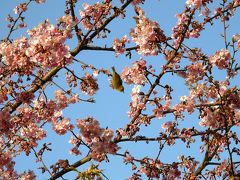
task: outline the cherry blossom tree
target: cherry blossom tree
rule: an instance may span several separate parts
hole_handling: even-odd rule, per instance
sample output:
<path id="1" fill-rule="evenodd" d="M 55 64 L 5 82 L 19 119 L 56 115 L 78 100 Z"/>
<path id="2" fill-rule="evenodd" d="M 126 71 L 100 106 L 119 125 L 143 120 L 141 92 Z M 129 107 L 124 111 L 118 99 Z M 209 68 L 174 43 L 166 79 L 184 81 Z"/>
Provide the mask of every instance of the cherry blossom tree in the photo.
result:
<path id="1" fill-rule="evenodd" d="M 131 175 L 127 177 L 123 174 L 116 174 L 112 177 L 134 179 L 229 179 L 240 179 L 240 164 L 239 131 L 240 121 L 239 60 L 240 34 L 231 31 L 231 20 L 239 16 L 240 0 L 189 0 L 174 3 L 181 5 L 181 11 L 176 12 L 176 24 L 168 30 L 161 28 L 168 20 L 158 22 L 150 17 L 146 8 L 155 0 L 114 0 L 90 1 L 66 0 L 62 6 L 66 9 L 54 24 L 47 19 L 31 28 L 28 25 L 29 11 L 47 2 L 43 0 L 28 0 L 17 5 L 14 9 L 14 13 L 6 16 L 7 26 L 4 30 L 8 32 L 1 41 L 0 46 L 0 151 L 0 179 L 19 179 L 24 180 L 41 179 L 42 175 L 52 180 L 66 177 L 69 173 L 73 179 L 108 179 L 105 169 L 127 167 Z M 89 108 L 97 104 L 103 88 L 107 89 L 117 96 L 128 98 L 128 119 L 123 121 L 121 117 L 114 117 L 125 124 L 117 128 L 111 128 L 111 124 L 102 126 L 102 121 L 91 114 L 83 117 L 80 110 L 74 119 L 64 113 L 71 112 L 71 108 L 87 103 Z M 63 137 L 68 138 L 61 144 L 71 144 L 71 148 L 60 150 L 69 152 L 73 158 L 57 158 L 53 164 L 48 165 L 47 160 L 53 150 L 49 137 L 53 135 L 55 139 Z M 223 28 L 217 36 L 222 44 L 216 51 L 214 47 L 206 52 L 202 47 L 193 45 L 207 32 L 219 26 Z M 112 54 L 116 56 L 107 64 L 93 65 L 80 58 L 83 52 Z M 111 79 L 111 61 L 121 61 L 124 67 L 115 67 L 121 78 L 120 82 L 125 88 L 125 93 L 115 91 Z M 30 165 L 24 172 L 19 172 L 16 167 L 18 163 L 17 158 L 23 154 L 27 156 L 34 155 L 39 170 L 33 170 Z M 127 19 L 133 21 L 133 26 L 126 22 L 123 28 L 127 33 L 112 40 L 113 27 Z M 104 109 L 114 105 L 117 111 L 124 111 L 116 100 L 114 104 L 104 104 Z M 107 166 L 115 158 L 120 159 L 118 167 Z M 130 151 L 130 146 L 142 144 L 146 148 L 135 148 L 135 152 Z M 153 142 L 157 146 L 156 153 L 149 153 Z M 186 89 L 181 96 L 177 95 L 181 88 Z M 170 157 L 173 151 L 178 153 L 178 157 Z M 169 152 L 169 157 L 163 157 L 164 150 Z M 195 153 L 187 155 L 183 152 L 190 150 Z M 158 131 L 153 137 L 151 131 Z M 182 87 L 173 85 L 180 82 Z M 162 1 L 156 2 L 161 5 Z"/>

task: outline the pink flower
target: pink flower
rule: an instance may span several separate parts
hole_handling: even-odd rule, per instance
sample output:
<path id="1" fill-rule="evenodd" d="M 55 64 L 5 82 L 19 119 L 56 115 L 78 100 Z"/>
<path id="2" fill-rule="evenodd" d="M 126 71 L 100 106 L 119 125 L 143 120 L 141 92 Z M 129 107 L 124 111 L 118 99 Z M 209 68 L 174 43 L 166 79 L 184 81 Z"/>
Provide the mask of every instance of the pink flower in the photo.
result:
<path id="1" fill-rule="evenodd" d="M 234 6 L 236 6 L 240 5 L 240 0 L 234 0 Z"/>
<path id="2" fill-rule="evenodd" d="M 121 39 L 117 39 L 119 38 L 114 39 L 113 46 L 114 51 L 115 49 L 116 56 L 118 56 L 124 53 L 125 51 L 125 43 L 127 42 L 129 43 L 130 41 L 126 35 Z"/>
<path id="3" fill-rule="evenodd" d="M 37 142 L 38 140 L 42 140 L 45 136 L 46 138 L 46 131 L 39 127 L 34 123 L 29 123 L 27 126 L 27 128 L 22 128 L 20 131 L 21 135 L 30 140 L 31 140 L 31 145 L 32 143 L 33 147 L 36 147 L 37 146 Z"/>
<path id="4" fill-rule="evenodd" d="M 187 0 L 186 3 L 187 5 L 192 6 L 196 8 L 200 8 L 203 4 L 203 1 L 202 3 L 203 0 Z"/>
<path id="5" fill-rule="evenodd" d="M 124 161 L 127 165 L 127 163 L 132 163 L 134 159 L 132 156 L 128 155 L 125 157 L 124 156 Z"/>
<path id="6" fill-rule="evenodd" d="M 106 153 L 115 154 L 119 148 L 116 143 L 115 144 L 112 140 L 113 136 L 113 131 L 109 129 L 104 129 L 99 127 L 99 122 L 96 120 L 92 118 L 88 118 L 85 120 L 77 120 L 77 127 L 79 128 L 83 138 L 91 149 L 91 156 L 94 160 L 99 161 L 100 161 L 104 160 L 106 156 L 105 155 Z"/>
<path id="7" fill-rule="evenodd" d="M 142 101 L 140 96 L 139 95 L 140 90 L 141 86 L 139 85 L 135 85 L 133 89 L 132 88 L 131 98 L 132 100 L 129 105 L 130 106 L 130 110 L 128 112 L 128 116 L 130 117 L 134 117 L 138 110 L 143 110 L 147 107 L 146 106 L 143 102 L 140 101 Z"/>
<path id="8" fill-rule="evenodd" d="M 212 2 L 212 0 L 187 0 L 186 3 L 187 5 L 191 7 L 192 5 L 195 9 L 196 8 L 200 9 L 202 6 L 206 6 L 206 3 Z"/>
<path id="9" fill-rule="evenodd" d="M 211 56 L 209 62 L 214 65 L 215 65 L 220 69 L 225 69 L 229 67 L 230 63 L 231 55 L 228 51 L 229 50 L 222 49 L 218 51 L 213 55 Z"/>
<path id="10" fill-rule="evenodd" d="M 81 21 L 80 21 L 85 29 L 90 30 L 94 28 L 98 28 L 104 23 L 104 19 L 109 13 L 110 15 L 110 11 L 112 7 L 113 6 L 109 3 L 105 3 L 101 4 L 97 2 L 96 4 L 92 5 L 86 4 L 88 3 L 83 3 L 83 6 L 84 10 L 82 11 L 80 11 Z"/>
<path id="11" fill-rule="evenodd" d="M 9 130 L 11 124 L 10 123 L 11 114 L 10 116 L 10 110 L 6 108 L 6 109 L 1 110 L 0 113 L 0 129 L 3 133 L 5 132 L 6 134 Z"/>
<path id="12" fill-rule="evenodd" d="M 27 8 L 26 4 L 22 3 L 23 4 L 20 4 L 13 9 L 15 14 L 21 14 L 19 13 L 23 12 L 27 10 Z"/>
<path id="13" fill-rule="evenodd" d="M 204 127 L 208 127 L 212 129 L 218 128 L 219 127 L 224 126 L 225 119 L 224 118 L 219 111 L 219 109 L 212 110 L 208 108 L 204 108 L 204 112 L 205 112 L 204 116 L 201 116 L 201 122 L 200 120 L 199 125 Z"/>
<path id="14" fill-rule="evenodd" d="M 79 95 L 77 94 L 73 96 L 72 95 L 70 99 L 68 99 L 68 102 L 72 104 L 75 104 L 78 100 Z"/>
<path id="15" fill-rule="evenodd" d="M 167 121 L 169 122 L 166 122 L 162 124 L 162 128 L 167 132 L 169 132 L 169 131 L 173 126 L 173 125 L 172 121 Z"/>
<path id="16" fill-rule="evenodd" d="M 137 10 L 139 15 L 136 18 L 136 26 L 135 28 L 131 30 L 130 35 L 131 36 L 133 41 L 138 45 L 138 49 L 137 50 L 139 54 L 144 55 L 157 55 L 158 53 L 159 42 L 160 43 L 166 41 L 166 38 L 158 23 L 156 22 L 154 22 L 145 17 L 144 12 L 140 7 L 136 7 L 136 12 Z"/>
<path id="17" fill-rule="evenodd" d="M 29 172 L 24 172 L 24 173 L 20 175 L 20 180 L 35 180 L 36 178 L 36 176 L 34 172 L 32 171 L 27 171 Z"/>
<path id="18" fill-rule="evenodd" d="M 127 67 L 124 68 L 121 74 L 121 76 L 122 80 L 126 82 L 128 84 L 132 84 L 132 83 L 140 85 L 144 85 L 146 81 L 145 73 L 146 67 L 146 61 L 141 59 L 142 60 L 133 62 L 133 66 L 131 68 Z"/>
<path id="19" fill-rule="evenodd" d="M 75 147 L 71 149 L 70 149 L 69 153 L 75 155 L 80 155 L 82 153 L 77 149 L 79 148 Z"/>
<path id="20" fill-rule="evenodd" d="M 60 135 L 65 135 L 63 134 L 67 133 L 67 131 L 72 130 L 74 126 L 71 124 L 70 125 L 70 120 L 68 117 L 67 119 L 63 119 L 57 122 L 53 122 L 52 127 L 55 132 Z"/>
<path id="21" fill-rule="evenodd" d="M 156 105 L 156 108 L 153 109 L 154 115 L 156 118 L 160 119 L 164 116 L 166 111 L 170 109 L 171 101 L 171 99 L 164 98 L 165 100 L 165 104 L 160 104 L 160 102 L 159 100 L 159 104 L 157 104 L 153 103 Z"/>
<path id="22" fill-rule="evenodd" d="M 201 62 L 197 62 L 199 63 L 196 63 L 192 65 L 190 65 L 186 67 L 187 71 L 186 77 L 184 78 L 186 78 L 186 82 L 189 84 L 191 84 L 203 79 L 204 76 L 206 71 L 206 66 Z"/>
<path id="23" fill-rule="evenodd" d="M 99 88 L 98 87 L 97 79 L 92 76 L 88 73 L 86 73 L 84 78 L 83 76 L 82 78 L 82 82 L 80 84 L 80 90 L 88 95 L 93 96 Z"/>
<path id="24" fill-rule="evenodd" d="M 59 90 L 56 90 L 55 92 L 55 96 L 56 102 L 58 106 L 59 109 L 63 109 L 68 106 L 67 102 L 67 98 L 64 94 L 64 93 Z"/>
<path id="25" fill-rule="evenodd" d="M 68 64 L 72 62 L 72 57 L 69 51 L 69 47 L 64 44 L 65 40 L 68 38 L 68 34 L 66 34 L 62 31 L 52 25 L 46 20 L 45 22 L 40 24 L 36 27 L 28 31 L 30 37 L 28 38 L 23 37 L 15 40 L 14 42 L 4 42 L 0 43 L 0 54 L 1 54 L 5 64 L 8 66 L 8 72 L 13 74 L 17 73 L 21 75 L 30 75 L 36 68 L 40 68 L 44 70 L 54 67 L 58 66 L 62 66 Z"/>
<path id="26" fill-rule="evenodd" d="M 225 159 L 223 162 L 214 169 L 217 176 L 222 176 L 223 173 L 225 177 L 227 177 L 231 174 L 228 173 L 231 172 L 231 164 L 229 159 Z M 235 168 L 234 169 L 235 171 Z"/>
<path id="27" fill-rule="evenodd" d="M 135 6 L 141 3 L 143 4 L 145 0 L 133 0 L 132 4 Z"/>
<path id="28" fill-rule="evenodd" d="M 41 3 L 45 3 L 46 0 L 35 0 L 37 4 L 38 3 L 41 4 Z"/>
<path id="29" fill-rule="evenodd" d="M 76 18 L 77 19 L 72 19 L 74 18 L 70 15 L 65 15 L 58 19 L 59 22 L 64 29 L 71 31 L 71 29 L 80 21 Z"/>

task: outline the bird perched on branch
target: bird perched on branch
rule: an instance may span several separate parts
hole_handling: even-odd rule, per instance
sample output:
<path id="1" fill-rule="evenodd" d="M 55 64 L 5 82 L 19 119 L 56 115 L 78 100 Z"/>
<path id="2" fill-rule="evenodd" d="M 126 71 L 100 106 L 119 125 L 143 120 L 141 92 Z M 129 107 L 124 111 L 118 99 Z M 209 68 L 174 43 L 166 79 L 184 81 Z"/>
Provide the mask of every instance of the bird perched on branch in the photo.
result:
<path id="1" fill-rule="evenodd" d="M 116 72 L 114 67 L 112 67 L 112 81 L 113 89 L 115 89 L 121 92 L 124 92 L 124 88 L 122 84 L 122 80 L 119 74 Z"/>

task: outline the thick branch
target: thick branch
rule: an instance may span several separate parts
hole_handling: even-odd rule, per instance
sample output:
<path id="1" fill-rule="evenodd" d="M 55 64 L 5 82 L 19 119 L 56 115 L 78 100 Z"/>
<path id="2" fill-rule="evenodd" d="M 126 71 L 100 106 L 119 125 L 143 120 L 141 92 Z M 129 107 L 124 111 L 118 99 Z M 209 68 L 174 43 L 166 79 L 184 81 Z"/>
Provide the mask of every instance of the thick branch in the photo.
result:
<path id="1" fill-rule="evenodd" d="M 197 169 L 193 174 L 192 177 L 196 177 L 201 174 L 201 173 L 208 164 L 212 159 L 217 152 L 217 150 L 219 147 L 220 146 L 216 146 L 212 153 L 212 154 L 209 155 L 209 153 L 208 149 L 206 150 L 204 158 L 202 162 Z"/>
<path id="2" fill-rule="evenodd" d="M 56 67 L 52 69 L 45 75 L 47 76 L 44 76 L 38 84 L 31 85 L 33 86 L 28 90 L 27 89 L 26 93 L 34 93 L 42 87 L 46 82 L 50 81 L 53 76 L 57 74 L 56 73 L 62 68 L 60 67 Z M 11 109 L 10 113 L 13 113 L 22 103 L 22 101 L 15 101 L 11 106 L 10 104 Z"/>
<path id="3" fill-rule="evenodd" d="M 60 177 L 69 172 L 74 170 L 76 168 L 90 161 L 91 159 L 91 157 L 89 156 L 88 156 L 84 157 L 84 158 L 80 160 L 68 167 L 53 175 L 49 180 L 54 180 Z"/>

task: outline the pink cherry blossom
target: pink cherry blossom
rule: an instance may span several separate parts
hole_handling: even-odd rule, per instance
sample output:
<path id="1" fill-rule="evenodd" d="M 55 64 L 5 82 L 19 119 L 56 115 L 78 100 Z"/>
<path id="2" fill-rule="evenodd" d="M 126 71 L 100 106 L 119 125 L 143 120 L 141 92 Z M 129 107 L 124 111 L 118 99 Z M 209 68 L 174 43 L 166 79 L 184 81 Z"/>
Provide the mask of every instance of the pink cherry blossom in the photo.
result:
<path id="1" fill-rule="evenodd" d="M 192 6 L 199 9 L 203 6 L 206 6 L 207 3 L 212 2 L 212 0 L 187 0 L 186 3 L 188 5 L 191 7 Z"/>
<path id="2" fill-rule="evenodd" d="M 64 135 L 68 131 L 72 130 L 74 126 L 70 123 L 70 119 L 68 117 L 67 119 L 63 119 L 57 122 L 54 122 L 52 126 L 53 126 L 53 130 L 58 134 L 60 135 Z"/>
<path id="3" fill-rule="evenodd" d="M 64 43 L 67 38 L 60 30 L 52 25 L 47 20 L 43 23 L 39 24 L 39 26 L 32 29 L 28 31 L 30 38 L 26 38 L 24 37 L 17 39 L 12 43 L 8 42 L 2 42 L 0 45 L 0 52 L 4 60 L 4 63 L 9 66 L 8 71 L 12 72 L 16 72 L 20 74 L 27 74 L 27 75 L 31 74 L 33 70 L 40 66 L 43 68 L 49 68 L 58 66 L 62 66 L 71 63 L 72 59 L 71 55 L 68 50 L 69 50 L 68 46 L 64 45 Z"/>
<path id="4" fill-rule="evenodd" d="M 128 84 L 132 84 L 132 83 L 140 85 L 144 85 L 146 81 L 145 73 L 146 67 L 146 61 L 142 59 L 139 61 L 137 61 L 133 62 L 133 66 L 131 68 L 127 67 L 124 68 L 121 74 L 121 78 Z"/>
<path id="5" fill-rule="evenodd" d="M 59 22 L 64 29 L 72 31 L 71 30 L 71 28 L 73 28 L 79 21 L 76 17 L 75 19 L 70 15 L 65 15 L 58 19 Z"/>
<path id="6" fill-rule="evenodd" d="M 88 3 L 83 3 L 83 6 L 84 10 L 82 11 L 80 11 L 81 21 L 80 21 L 85 29 L 90 30 L 94 28 L 94 27 L 98 28 L 99 27 L 103 24 L 104 20 L 103 20 L 110 12 L 112 6 L 110 3 L 100 4 L 98 1 L 96 4 L 92 5 L 86 4 Z"/>
<path id="7" fill-rule="evenodd" d="M 20 180 L 35 180 L 36 178 L 36 176 L 34 172 L 32 171 L 27 171 L 29 172 L 24 172 L 24 173 L 20 175 Z"/>
<path id="8" fill-rule="evenodd" d="M 230 60 L 231 58 L 231 54 L 227 51 L 229 50 L 220 49 L 222 50 L 217 51 L 215 54 L 210 57 L 210 63 L 217 66 L 220 69 L 227 69 L 225 68 L 229 67 Z"/>
<path id="9" fill-rule="evenodd" d="M 198 81 L 203 79 L 204 76 L 206 71 L 206 66 L 204 66 L 204 64 L 200 62 L 199 62 L 197 63 L 196 63 L 192 65 L 190 65 L 186 67 L 187 71 L 186 78 L 187 83 L 190 84 Z"/>
<path id="10" fill-rule="evenodd" d="M 121 39 L 117 39 L 119 38 L 114 39 L 113 46 L 114 51 L 115 49 L 116 56 L 118 56 L 124 53 L 126 49 L 125 50 L 125 45 L 126 41 L 128 44 L 130 41 L 126 35 Z"/>
<path id="11" fill-rule="evenodd" d="M 98 89 L 97 79 L 92 76 L 88 73 L 86 73 L 84 78 L 83 76 L 82 78 L 82 82 L 80 84 L 80 90 L 88 95 L 93 96 L 99 88 Z"/>
<path id="12" fill-rule="evenodd" d="M 81 153 L 77 147 L 75 147 L 71 149 L 70 148 L 69 153 L 75 155 L 80 155 Z"/>
<path id="13" fill-rule="evenodd" d="M 22 3 L 24 4 L 20 4 L 14 8 L 14 13 L 17 14 L 21 14 L 19 13 L 23 12 L 27 10 L 27 8 L 26 4 Z"/>
<path id="14" fill-rule="evenodd" d="M 99 161 L 101 161 L 105 159 L 105 155 L 106 153 L 115 154 L 119 148 L 116 143 L 115 144 L 112 140 L 113 136 L 113 131 L 109 129 L 106 129 L 100 128 L 99 123 L 98 121 L 90 117 L 84 120 L 77 120 L 77 126 L 80 130 L 82 136 L 91 149 L 91 156 L 94 160 Z"/>
<path id="15" fill-rule="evenodd" d="M 42 4 L 40 3 L 45 3 L 46 0 L 35 0 L 37 3 Z"/>
<path id="16" fill-rule="evenodd" d="M 139 54 L 144 55 L 157 55 L 158 53 L 159 48 L 159 44 L 166 41 L 166 38 L 158 23 L 150 20 L 144 15 L 144 11 L 139 7 L 137 7 L 136 10 L 138 12 L 138 16 L 134 17 L 136 18 L 136 27 L 133 29 L 131 29 L 130 36 L 131 36 L 133 41 L 138 45 L 138 49 L 137 50 Z"/>
<path id="17" fill-rule="evenodd" d="M 173 125 L 172 121 L 167 121 L 169 122 L 166 122 L 162 124 L 162 128 L 166 131 L 169 132 L 169 131 L 173 126 Z"/>
<path id="18" fill-rule="evenodd" d="M 132 100 L 129 105 L 130 106 L 130 110 L 128 112 L 128 116 L 130 117 L 134 117 L 136 112 L 139 110 L 143 110 L 147 107 L 146 106 L 142 101 L 141 103 L 141 97 L 139 95 L 140 90 L 141 86 L 139 85 L 135 85 L 133 89 L 132 88 L 131 98 Z"/>

